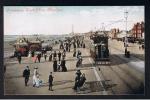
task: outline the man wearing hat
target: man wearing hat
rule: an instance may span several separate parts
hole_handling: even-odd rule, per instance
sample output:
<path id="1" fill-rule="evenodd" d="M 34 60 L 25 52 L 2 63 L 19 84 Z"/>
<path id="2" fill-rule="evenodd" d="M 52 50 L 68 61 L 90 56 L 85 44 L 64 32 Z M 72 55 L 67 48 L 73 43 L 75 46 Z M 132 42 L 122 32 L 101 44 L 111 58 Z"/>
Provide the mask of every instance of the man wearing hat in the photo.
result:
<path id="1" fill-rule="evenodd" d="M 29 66 L 26 66 L 26 68 L 23 72 L 23 76 L 25 79 L 25 85 L 26 87 L 29 80 L 30 75 L 30 71 Z"/>
<path id="2" fill-rule="evenodd" d="M 54 76 L 53 78 L 52 73 L 53 72 L 50 72 L 49 78 L 48 82 L 49 80 L 49 90 L 53 91 L 52 89 L 53 83 L 52 85 L 53 81 Z"/>

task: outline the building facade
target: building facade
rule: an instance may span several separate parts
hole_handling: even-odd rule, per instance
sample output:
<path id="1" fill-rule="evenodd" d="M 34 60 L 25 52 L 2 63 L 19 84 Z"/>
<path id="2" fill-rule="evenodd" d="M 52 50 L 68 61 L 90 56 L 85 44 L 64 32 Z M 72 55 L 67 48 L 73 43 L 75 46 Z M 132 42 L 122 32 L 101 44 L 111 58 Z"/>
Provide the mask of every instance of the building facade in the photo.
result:
<path id="1" fill-rule="evenodd" d="M 139 39 L 143 39 L 144 37 L 144 22 L 139 23 L 138 21 L 136 24 L 135 23 L 132 29 L 132 36 L 135 38 Z"/>
<path id="2" fill-rule="evenodd" d="M 113 38 L 119 38 L 117 36 L 120 31 L 120 30 L 116 28 L 112 28 L 114 29 L 111 29 L 110 35 L 111 33 L 110 37 Z"/>

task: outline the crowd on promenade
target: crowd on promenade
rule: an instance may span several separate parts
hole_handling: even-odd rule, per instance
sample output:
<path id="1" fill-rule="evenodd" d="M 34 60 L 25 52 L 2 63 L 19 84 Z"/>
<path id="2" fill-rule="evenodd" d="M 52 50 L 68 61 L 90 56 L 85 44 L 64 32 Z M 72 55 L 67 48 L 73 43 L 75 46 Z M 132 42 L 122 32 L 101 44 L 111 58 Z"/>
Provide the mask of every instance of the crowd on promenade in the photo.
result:
<path id="1" fill-rule="evenodd" d="M 45 60 L 46 61 L 53 62 L 53 71 L 52 73 L 51 71 L 48 79 L 49 87 L 48 89 L 52 91 L 53 91 L 52 87 L 53 85 L 53 81 L 54 77 L 53 76 L 53 72 L 62 72 L 67 72 L 66 59 L 66 54 L 68 51 L 69 53 L 72 45 L 73 47 L 73 57 L 77 57 L 76 68 L 81 67 L 82 65 L 82 54 L 80 50 L 77 50 L 77 48 L 85 48 L 85 45 L 83 41 L 83 38 L 80 38 L 76 37 L 78 38 L 74 38 L 71 40 L 66 40 L 62 42 L 60 42 L 59 51 L 55 51 L 36 52 L 29 52 L 28 57 L 32 59 L 33 63 L 37 63 L 37 59 L 40 64 L 42 56 Z M 82 87 L 85 82 L 86 78 L 84 73 L 80 73 L 82 72 L 78 69 L 77 69 L 76 76 L 74 80 L 75 80 L 75 83 L 73 88 L 76 92 L 77 91 Z M 33 87 L 37 87 L 38 88 L 42 86 L 44 80 L 40 79 L 40 75 L 38 67 L 35 67 L 34 70 L 32 79 L 33 83 Z M 25 85 L 26 86 L 27 86 L 30 76 L 30 67 L 28 66 L 27 65 L 24 71 L 23 70 L 23 74 Z M 17 59 L 18 57 L 18 61 L 21 65 L 21 58 L 22 58 L 20 54 L 18 54 Z"/>

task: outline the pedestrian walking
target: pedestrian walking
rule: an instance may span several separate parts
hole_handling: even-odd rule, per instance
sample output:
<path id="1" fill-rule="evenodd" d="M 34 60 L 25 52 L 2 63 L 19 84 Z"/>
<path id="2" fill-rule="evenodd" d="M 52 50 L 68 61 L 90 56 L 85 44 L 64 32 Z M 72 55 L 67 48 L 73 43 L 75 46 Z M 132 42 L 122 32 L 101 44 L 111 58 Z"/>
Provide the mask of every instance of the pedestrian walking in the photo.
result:
<path id="1" fill-rule="evenodd" d="M 73 58 L 74 57 L 76 57 L 76 49 L 74 48 Z"/>
<path id="2" fill-rule="evenodd" d="M 26 87 L 29 80 L 30 75 L 30 71 L 29 66 L 26 66 L 26 68 L 23 72 L 23 76 L 25 79 L 25 85 Z"/>
<path id="3" fill-rule="evenodd" d="M 61 56 L 61 52 L 59 51 L 58 56 L 60 62 Z"/>
<path id="4" fill-rule="evenodd" d="M 29 51 L 28 56 L 30 58 L 32 56 L 31 51 Z"/>
<path id="5" fill-rule="evenodd" d="M 33 87 L 37 86 L 36 85 L 37 79 L 37 75 L 39 75 L 38 68 L 39 67 L 34 67 L 33 78 Z"/>
<path id="6" fill-rule="evenodd" d="M 73 88 L 76 92 L 79 85 L 80 77 L 79 79 L 78 75 L 76 75 L 75 80 L 75 84 Z"/>
<path id="7" fill-rule="evenodd" d="M 34 57 L 35 53 L 34 51 L 31 51 L 31 56 Z"/>
<path id="8" fill-rule="evenodd" d="M 61 62 L 62 72 L 67 72 L 66 63 L 66 62 L 64 58 Z"/>
<path id="9" fill-rule="evenodd" d="M 59 61 L 57 68 L 57 71 L 60 71 L 61 65 Z"/>
<path id="10" fill-rule="evenodd" d="M 57 62 L 56 58 L 54 58 L 53 67 L 53 71 L 56 72 L 57 70 Z"/>
<path id="11" fill-rule="evenodd" d="M 53 58 L 54 60 L 57 56 L 57 55 L 56 51 L 54 51 Z"/>
<path id="12" fill-rule="evenodd" d="M 76 73 L 76 74 L 80 80 L 81 73 L 82 74 L 80 70 L 78 69 Z"/>
<path id="13" fill-rule="evenodd" d="M 21 64 L 22 57 L 20 52 L 18 52 L 17 57 L 19 64 Z"/>
<path id="14" fill-rule="evenodd" d="M 52 74 L 52 72 L 50 72 L 49 78 L 48 83 L 49 81 L 49 90 L 53 91 L 52 87 L 53 85 L 53 78 L 54 78 Z"/>
<path id="15" fill-rule="evenodd" d="M 52 53 L 50 53 L 49 57 L 49 61 L 52 61 Z"/>
<path id="16" fill-rule="evenodd" d="M 46 62 L 47 55 L 48 54 L 44 53 L 44 58 Z"/>
<path id="17" fill-rule="evenodd" d="M 37 58 L 37 54 L 35 55 L 33 56 L 35 57 L 32 57 L 34 63 L 36 63 Z"/>
<path id="18" fill-rule="evenodd" d="M 40 63 L 41 57 L 41 53 L 38 53 L 37 57 L 38 59 L 39 64 Z"/>

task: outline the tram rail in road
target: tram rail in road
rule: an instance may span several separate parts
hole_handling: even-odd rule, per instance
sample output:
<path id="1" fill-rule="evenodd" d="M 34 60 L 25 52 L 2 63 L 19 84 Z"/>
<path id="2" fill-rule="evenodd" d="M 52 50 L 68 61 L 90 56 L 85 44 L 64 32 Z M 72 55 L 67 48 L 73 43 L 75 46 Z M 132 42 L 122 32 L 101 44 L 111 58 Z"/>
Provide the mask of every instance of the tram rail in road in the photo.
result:
<path id="1" fill-rule="evenodd" d="M 92 66 L 94 73 L 96 77 L 97 81 L 99 81 L 101 86 L 102 86 L 103 90 L 103 92 L 102 90 L 103 95 L 108 95 L 108 94 L 102 82 L 102 80 L 96 69 L 96 68 L 93 63 L 90 57 L 89 60 Z M 86 55 L 88 55 L 87 51 L 85 51 Z"/>

